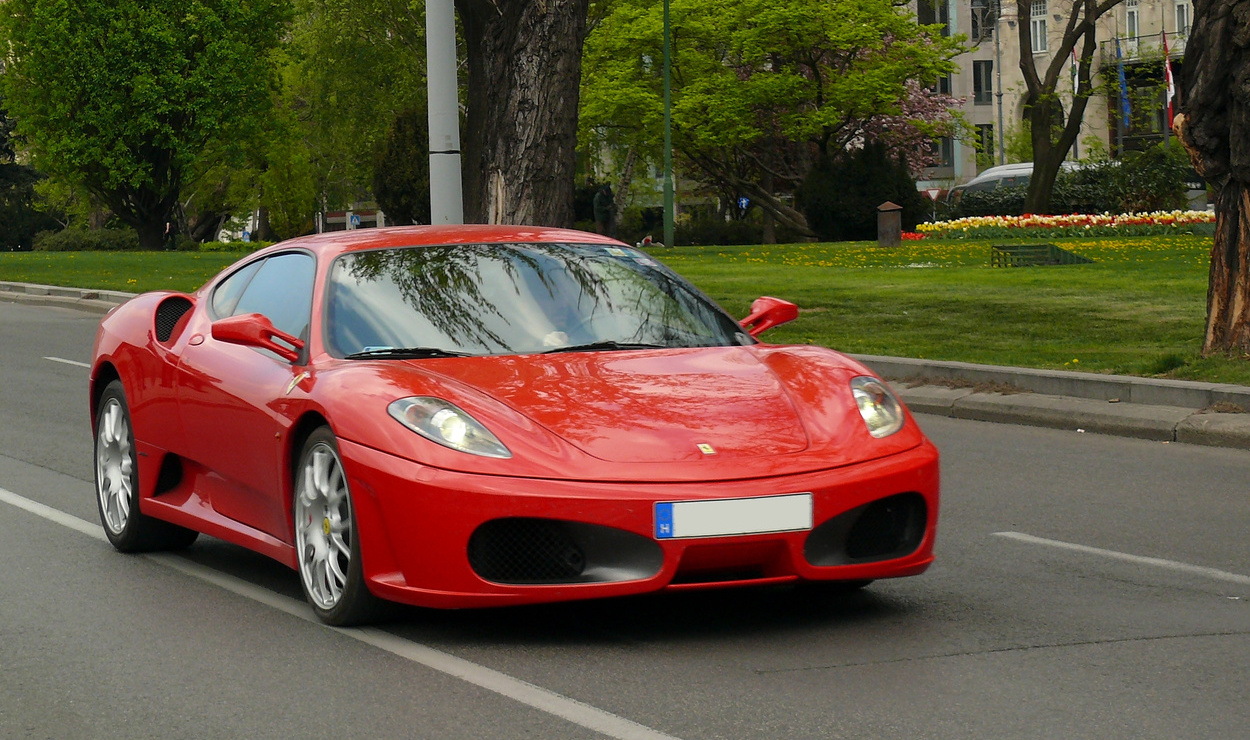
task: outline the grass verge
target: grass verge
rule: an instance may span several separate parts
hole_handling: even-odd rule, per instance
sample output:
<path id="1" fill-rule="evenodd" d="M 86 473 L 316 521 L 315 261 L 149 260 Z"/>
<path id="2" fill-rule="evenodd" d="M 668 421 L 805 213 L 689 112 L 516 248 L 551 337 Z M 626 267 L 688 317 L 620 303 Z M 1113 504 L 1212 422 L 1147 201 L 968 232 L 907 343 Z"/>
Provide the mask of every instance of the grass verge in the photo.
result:
<path id="1" fill-rule="evenodd" d="M 767 333 L 768 341 L 818 344 L 849 352 L 1250 384 L 1250 361 L 1244 358 L 1202 358 L 1199 354 L 1204 323 L 1210 236 L 1163 236 L 1048 240 L 1096 261 L 1092 264 L 1025 268 L 990 268 L 990 241 L 920 241 L 885 250 L 868 243 L 813 244 L 659 249 L 652 254 L 691 280 L 734 315 L 744 316 L 755 296 L 772 295 L 796 302 L 802 309 L 798 320 Z M 191 290 L 240 257 L 240 253 L 0 253 L 0 280 L 137 291 L 158 289 Z"/>

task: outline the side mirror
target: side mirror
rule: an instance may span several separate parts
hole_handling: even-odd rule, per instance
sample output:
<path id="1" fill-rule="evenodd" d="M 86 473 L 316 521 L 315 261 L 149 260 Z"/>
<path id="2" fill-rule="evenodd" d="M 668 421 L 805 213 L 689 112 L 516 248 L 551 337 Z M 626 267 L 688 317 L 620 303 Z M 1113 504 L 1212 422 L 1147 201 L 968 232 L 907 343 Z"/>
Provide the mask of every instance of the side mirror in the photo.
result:
<path id="1" fill-rule="evenodd" d="M 740 322 L 752 337 L 757 337 L 765 331 L 774 327 L 791 321 L 798 317 L 798 307 L 793 303 L 773 297 L 760 297 L 751 304 L 749 315 Z"/>
<path id="2" fill-rule="evenodd" d="M 216 340 L 228 343 L 268 350 L 288 361 L 294 363 L 300 358 L 304 344 L 302 340 L 276 329 L 268 318 L 258 313 L 233 316 L 214 322 L 211 327 L 211 335 Z"/>

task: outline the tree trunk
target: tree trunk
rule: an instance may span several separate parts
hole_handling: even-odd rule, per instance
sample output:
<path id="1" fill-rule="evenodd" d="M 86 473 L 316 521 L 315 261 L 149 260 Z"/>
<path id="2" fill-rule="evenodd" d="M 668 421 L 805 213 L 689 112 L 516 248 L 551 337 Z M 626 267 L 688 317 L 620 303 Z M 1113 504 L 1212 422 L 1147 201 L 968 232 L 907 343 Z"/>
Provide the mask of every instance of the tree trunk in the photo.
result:
<path id="1" fill-rule="evenodd" d="M 1250 164 L 1250 14 L 1242 0 L 1198 0 L 1194 4 L 1194 19 L 1182 73 L 1183 107 L 1173 126 L 1176 134 L 1186 148 L 1195 168 L 1215 190 L 1215 232 L 1212 246 L 1203 355 L 1224 354 L 1243 356 L 1250 354 Z"/>
<path id="2" fill-rule="evenodd" d="M 1063 33 L 1044 73 L 1039 72 L 1032 54 L 1021 54 L 1020 66 L 1026 89 L 1024 102 L 1030 122 L 1034 168 L 1026 194 L 1024 209 L 1027 213 L 1043 214 L 1050 213 L 1053 188 L 1063 161 L 1078 136 L 1089 96 L 1093 90 L 1090 77 L 1092 64 L 1096 51 L 1095 22 L 1122 0 L 1077 0 L 1066 9 L 1068 16 Z M 1074 94 L 1071 108 L 1065 117 L 1058 93 L 1059 80 L 1063 77 L 1069 57 L 1075 50 L 1078 57 L 1078 94 Z M 1032 44 L 1031 0 L 1017 0 L 1018 38 L 1019 49 L 1030 49 Z"/>
<path id="3" fill-rule="evenodd" d="M 627 150 L 626 158 L 619 177 L 615 191 L 614 210 L 611 222 L 615 230 L 622 221 L 625 207 L 628 201 L 629 191 L 632 184 L 633 174 L 637 159 L 637 147 L 631 144 Z"/>
<path id="4" fill-rule="evenodd" d="M 763 219 L 762 240 L 764 244 L 777 244 L 775 224 L 775 219 L 772 212 L 767 209 L 763 209 Z M 772 193 L 774 188 L 774 177 L 772 171 L 766 171 L 763 177 L 762 188 L 767 192 Z"/>
<path id="5" fill-rule="evenodd" d="M 466 222 L 572 226 L 576 136 L 582 49 L 586 30 L 588 0 L 455 0 L 467 45 L 468 75 L 468 99 L 463 166 Z"/>
<path id="6" fill-rule="evenodd" d="M 148 221 L 135 226 L 138 237 L 140 250 L 151 251 L 159 251 L 165 249 L 165 222 Z"/>

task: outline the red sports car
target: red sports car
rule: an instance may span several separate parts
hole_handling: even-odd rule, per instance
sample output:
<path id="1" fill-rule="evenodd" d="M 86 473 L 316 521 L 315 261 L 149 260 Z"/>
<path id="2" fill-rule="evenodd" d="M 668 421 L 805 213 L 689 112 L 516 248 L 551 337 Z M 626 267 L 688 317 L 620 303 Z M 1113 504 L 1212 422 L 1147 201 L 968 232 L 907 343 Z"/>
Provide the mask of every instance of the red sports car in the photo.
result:
<path id="1" fill-rule="evenodd" d="M 298 570 L 312 610 L 330 624 L 369 620 L 384 599 L 431 607 L 475 607 L 792 581 L 825 581 L 846 586 L 922 572 L 931 564 L 939 497 L 938 453 L 887 386 L 862 365 L 827 348 L 760 344 L 754 335 L 797 316 L 794 304 L 761 297 L 741 323 L 646 253 L 604 236 L 536 227 L 449 226 L 356 230 L 289 240 L 245 257 L 192 294 L 157 292 L 138 296 L 103 319 L 94 347 L 90 390 L 99 510 L 107 537 L 122 552 L 186 547 L 202 532 L 263 553 Z"/>

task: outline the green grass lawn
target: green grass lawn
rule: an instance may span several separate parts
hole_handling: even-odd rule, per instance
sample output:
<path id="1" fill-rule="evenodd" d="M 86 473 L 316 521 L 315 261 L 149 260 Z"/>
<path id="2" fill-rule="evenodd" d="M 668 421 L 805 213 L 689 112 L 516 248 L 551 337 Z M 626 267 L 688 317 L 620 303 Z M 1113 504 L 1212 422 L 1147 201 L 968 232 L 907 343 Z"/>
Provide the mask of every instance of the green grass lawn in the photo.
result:
<path id="1" fill-rule="evenodd" d="M 690 279 L 737 317 L 745 316 L 753 298 L 770 294 L 799 304 L 800 318 L 765 335 L 769 341 L 820 344 L 848 352 L 1179 378 L 1250 384 L 1250 360 L 1199 357 L 1204 318 L 1210 236 L 1170 236 L 1052 240 L 1058 245 L 1096 261 L 1092 264 L 1025 268 L 990 268 L 989 241 L 919 241 L 888 250 L 864 243 L 657 249 L 654 255 Z M 235 253 L 0 253 L 0 280 L 140 291 L 156 289 L 191 290 L 242 255 Z"/>

